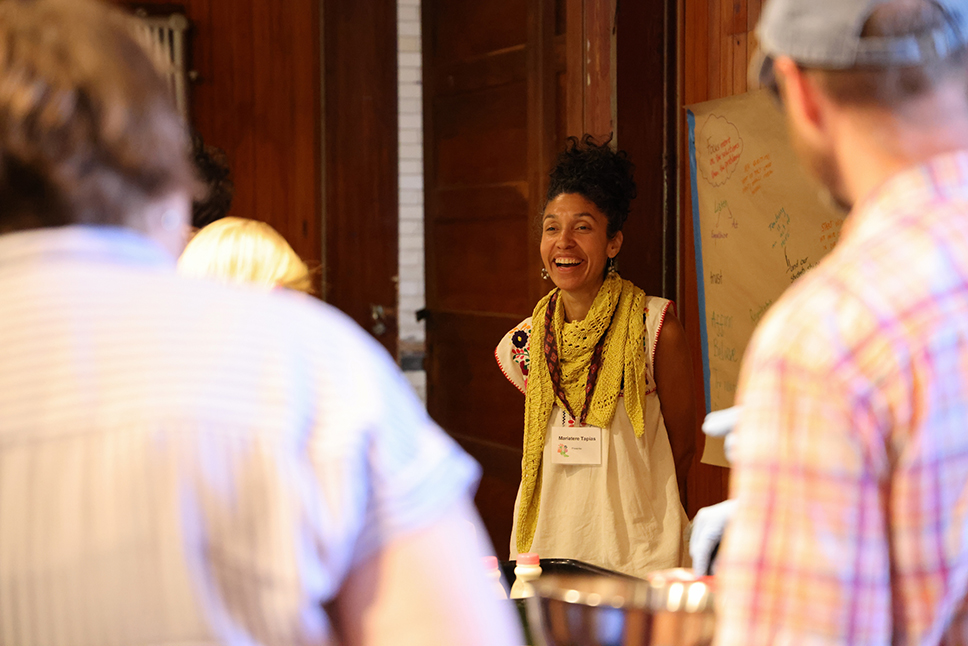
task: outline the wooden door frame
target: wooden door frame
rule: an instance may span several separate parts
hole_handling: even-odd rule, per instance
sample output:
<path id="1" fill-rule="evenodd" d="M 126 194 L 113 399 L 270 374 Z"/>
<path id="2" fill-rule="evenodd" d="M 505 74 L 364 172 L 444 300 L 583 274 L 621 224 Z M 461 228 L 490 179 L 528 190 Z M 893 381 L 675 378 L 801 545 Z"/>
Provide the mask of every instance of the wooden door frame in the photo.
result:
<path id="1" fill-rule="evenodd" d="M 534 226 L 529 226 L 529 249 L 536 250 L 528 256 L 528 273 L 531 302 L 537 302 L 548 290 L 548 283 L 540 279 L 543 264 L 537 251 L 540 247 L 541 231 L 537 223 L 538 214 L 543 211 L 548 185 L 548 171 L 556 155 L 556 104 L 555 5 L 554 0 L 537 0 L 528 4 L 528 41 L 534 44 L 528 51 L 528 100 L 529 166 L 530 174 L 529 211 L 536 222 Z"/>
<path id="2" fill-rule="evenodd" d="M 683 105 L 685 101 L 704 100 L 707 96 L 693 79 L 685 83 L 686 71 L 707 83 L 705 30 L 720 29 L 708 12 L 717 10 L 720 0 L 662 0 L 661 20 L 655 20 L 655 4 L 641 0 L 574 0 L 566 0 L 566 60 L 570 69 L 581 69 L 581 75 L 570 74 L 567 99 L 568 133 L 616 134 L 617 145 L 640 163 L 655 151 L 655 134 L 642 125 L 661 123 L 663 157 L 661 170 L 663 191 L 659 212 L 651 212 L 639 205 L 626 227 L 638 230 L 634 238 L 642 237 L 641 219 L 647 219 L 650 228 L 662 231 L 659 242 L 640 249 L 633 280 L 649 293 L 659 294 L 678 303 L 678 314 L 689 334 L 696 388 L 697 425 L 695 432 L 698 451 L 687 481 L 687 511 L 691 517 L 702 507 L 726 498 L 729 470 L 700 463 L 704 439 L 700 424 L 705 412 L 702 365 L 699 349 L 695 269 L 692 248 L 691 210 L 683 161 L 686 142 Z M 662 38 L 662 73 L 651 83 L 643 81 L 643 76 L 623 72 L 634 68 L 653 53 L 655 38 Z M 746 24 L 745 2 L 758 0 L 728 0 L 731 13 L 742 18 L 735 30 Z M 646 120 L 644 112 L 654 108 L 653 86 L 662 85 L 663 101 L 661 115 L 653 114 Z M 612 48 L 612 25 L 617 33 L 611 66 L 604 65 Z M 636 174 L 640 185 L 648 178 Z"/>
<path id="3" fill-rule="evenodd" d="M 654 38 L 662 39 L 660 69 L 654 76 L 662 90 L 661 110 L 652 117 L 661 129 L 663 194 L 660 207 L 654 215 L 654 225 L 661 230 L 661 241 L 649 247 L 648 270 L 635 278 L 647 292 L 681 302 L 678 237 L 679 230 L 678 169 L 680 130 L 679 117 L 679 37 L 677 0 L 660 0 L 662 15 L 656 21 L 654 12 L 657 2 L 605 0 L 565 0 L 566 22 L 565 55 L 568 70 L 567 105 L 567 131 L 569 135 L 589 133 L 601 138 L 612 133 L 618 147 L 628 152 L 632 160 L 642 160 L 654 152 L 656 136 L 639 126 L 646 120 L 642 111 L 654 109 L 654 84 L 644 83 L 642 75 L 628 74 L 623 70 L 633 70 L 654 55 Z"/>

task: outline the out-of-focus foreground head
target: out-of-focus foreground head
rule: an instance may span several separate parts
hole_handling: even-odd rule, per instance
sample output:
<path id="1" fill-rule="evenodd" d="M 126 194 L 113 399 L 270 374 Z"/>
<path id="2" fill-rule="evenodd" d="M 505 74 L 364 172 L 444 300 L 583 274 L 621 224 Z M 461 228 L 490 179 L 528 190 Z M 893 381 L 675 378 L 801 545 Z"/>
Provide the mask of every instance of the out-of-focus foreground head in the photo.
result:
<path id="1" fill-rule="evenodd" d="M 96 0 L 1 0 L 0 5 L 0 233 L 80 223 L 126 226 L 151 235 L 160 231 L 173 237 L 187 222 L 189 201 L 198 188 L 190 161 L 187 132 L 156 66 L 134 36 L 129 16 Z"/>
<path id="2" fill-rule="evenodd" d="M 264 222 L 230 216 L 218 220 L 202 228 L 190 241 L 178 261 L 178 272 L 186 276 L 212 278 L 223 282 L 255 284 L 271 288 L 277 286 L 309 293 L 313 292 L 311 272 L 284 238 L 274 229 Z"/>
<path id="3" fill-rule="evenodd" d="M 789 57 L 799 66 L 817 72 L 827 94 L 840 104 L 873 105 L 893 109 L 936 88 L 940 84 L 952 78 L 964 84 L 968 42 L 968 0 L 768 0 L 757 28 L 759 50 L 750 70 L 751 77 L 765 87 L 777 89 L 773 63 L 778 57 Z"/>

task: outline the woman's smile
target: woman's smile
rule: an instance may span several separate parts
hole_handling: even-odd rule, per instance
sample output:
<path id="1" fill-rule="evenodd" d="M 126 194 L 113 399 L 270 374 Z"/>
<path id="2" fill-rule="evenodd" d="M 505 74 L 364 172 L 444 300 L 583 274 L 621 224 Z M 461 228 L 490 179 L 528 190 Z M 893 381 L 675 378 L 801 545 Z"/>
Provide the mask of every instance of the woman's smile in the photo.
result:
<path id="1" fill-rule="evenodd" d="M 578 267 L 583 261 L 583 259 L 571 257 L 556 257 L 553 261 L 559 270 L 560 271 L 571 271 Z"/>

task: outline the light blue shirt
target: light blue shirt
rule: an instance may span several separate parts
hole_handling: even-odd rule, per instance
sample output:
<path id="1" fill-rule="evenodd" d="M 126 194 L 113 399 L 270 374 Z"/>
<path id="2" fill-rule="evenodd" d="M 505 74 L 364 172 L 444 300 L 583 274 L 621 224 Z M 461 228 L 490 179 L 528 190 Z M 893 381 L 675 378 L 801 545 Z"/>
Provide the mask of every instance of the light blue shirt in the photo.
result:
<path id="1" fill-rule="evenodd" d="M 140 644 L 302 644 L 326 642 L 331 631 L 320 605 L 333 597 L 352 565 L 400 535 L 424 527 L 474 491 L 480 468 L 431 422 L 386 353 L 342 313 L 300 294 L 233 288 L 177 277 L 172 258 L 149 240 L 120 228 L 73 226 L 0 235 L 0 643 L 21 645 Z"/>

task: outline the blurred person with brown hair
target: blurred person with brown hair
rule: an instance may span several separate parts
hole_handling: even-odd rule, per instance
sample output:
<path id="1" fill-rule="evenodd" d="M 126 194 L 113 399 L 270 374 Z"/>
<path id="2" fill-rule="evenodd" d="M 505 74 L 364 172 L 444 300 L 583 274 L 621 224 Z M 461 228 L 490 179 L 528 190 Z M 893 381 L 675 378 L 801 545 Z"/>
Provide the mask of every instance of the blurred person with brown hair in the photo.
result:
<path id="1" fill-rule="evenodd" d="M 265 222 L 235 217 L 225 217 L 206 226 L 195 234 L 178 260 L 178 272 L 184 276 L 208 278 L 227 283 L 260 285 L 269 288 L 280 287 L 313 294 L 312 275 L 306 264 L 295 252 L 282 235 Z"/>
<path id="2" fill-rule="evenodd" d="M 731 491 L 736 511 L 726 530 L 717 577 L 717 642 L 718 646 L 808 645 L 961 644 L 968 642 L 968 258 L 968 0 L 768 0 L 757 30 L 762 56 L 753 69 L 761 82 L 777 92 L 799 157 L 835 201 L 850 209 L 837 247 L 784 294 L 758 326 L 744 358 L 737 397 L 741 409 L 734 432 Z"/>
<path id="3" fill-rule="evenodd" d="M 0 643 L 27 646 L 98 644 L 519 644 L 515 617 L 493 599 L 479 559 L 484 552 L 470 528 L 479 524 L 471 500 L 480 469 L 428 417 L 387 355 L 359 328 L 332 308 L 281 290 L 260 292 L 182 278 L 175 273 L 174 258 L 183 248 L 195 186 L 186 133 L 160 75 L 132 37 L 124 14 L 91 0 L 3 0 L 0 4 L 0 439 Z"/>

